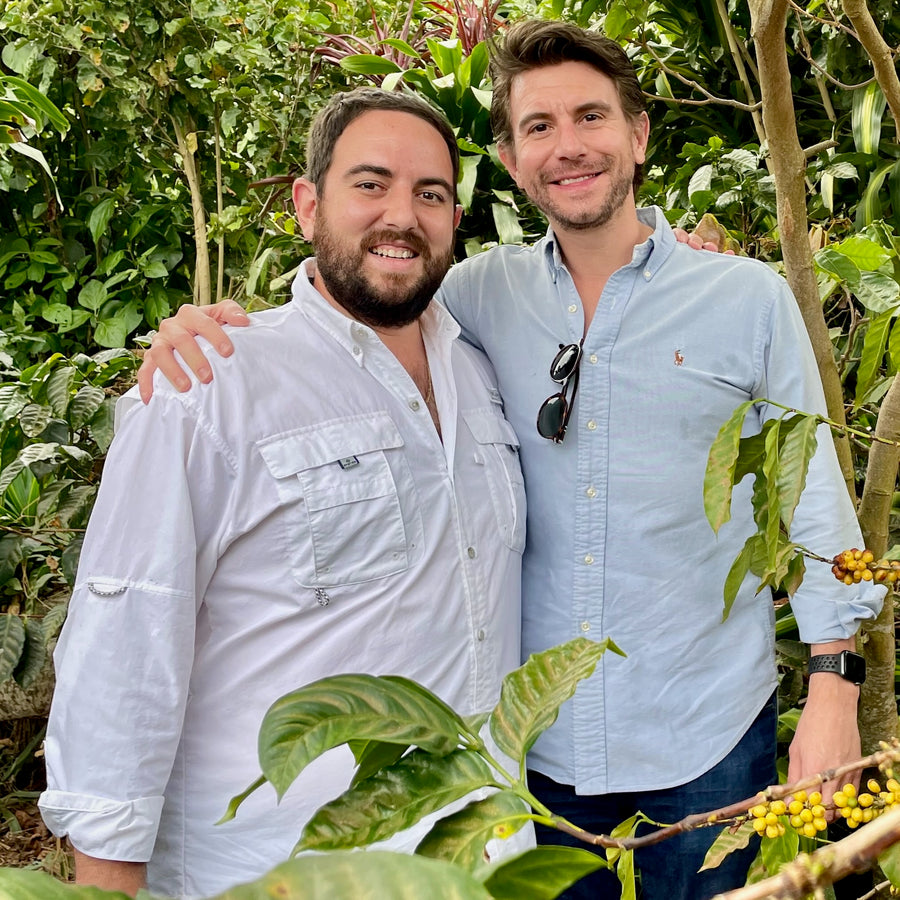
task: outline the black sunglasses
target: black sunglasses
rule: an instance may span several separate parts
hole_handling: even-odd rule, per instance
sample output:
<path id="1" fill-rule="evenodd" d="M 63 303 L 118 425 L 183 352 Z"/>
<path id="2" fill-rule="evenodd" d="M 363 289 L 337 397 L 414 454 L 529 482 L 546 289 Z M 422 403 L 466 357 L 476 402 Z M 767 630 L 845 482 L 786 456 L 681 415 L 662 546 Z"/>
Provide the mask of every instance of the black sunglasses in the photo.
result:
<path id="1" fill-rule="evenodd" d="M 562 385 L 562 390 L 545 400 L 539 410 L 537 420 L 537 431 L 543 437 L 559 444 L 564 438 L 577 391 L 580 369 L 579 365 L 582 354 L 583 340 L 576 344 L 561 345 L 550 367 L 550 376 L 553 381 Z M 567 397 L 570 385 L 572 389 L 571 398 Z"/>

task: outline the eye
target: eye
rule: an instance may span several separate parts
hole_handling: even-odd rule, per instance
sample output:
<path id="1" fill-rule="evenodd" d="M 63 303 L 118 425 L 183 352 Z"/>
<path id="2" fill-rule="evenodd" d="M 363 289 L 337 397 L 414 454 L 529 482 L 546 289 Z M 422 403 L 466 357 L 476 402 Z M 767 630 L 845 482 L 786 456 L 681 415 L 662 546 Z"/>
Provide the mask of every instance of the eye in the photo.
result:
<path id="1" fill-rule="evenodd" d="M 539 122 L 534 124 L 529 128 L 528 133 L 531 134 L 539 134 L 546 133 L 549 129 L 549 125 L 543 122 Z"/>
<path id="2" fill-rule="evenodd" d="M 441 204 L 447 201 L 443 193 L 432 190 L 424 190 L 420 192 L 420 198 L 427 202 L 434 204 Z"/>
<path id="3" fill-rule="evenodd" d="M 591 113 L 587 113 L 583 118 L 584 122 L 593 123 L 602 121 L 603 117 L 600 113 L 593 112 Z"/>
<path id="4" fill-rule="evenodd" d="M 377 191 L 381 189 L 381 185 L 379 183 L 372 181 L 364 181 L 356 184 L 357 188 L 363 191 L 369 192 L 373 192 Z"/>

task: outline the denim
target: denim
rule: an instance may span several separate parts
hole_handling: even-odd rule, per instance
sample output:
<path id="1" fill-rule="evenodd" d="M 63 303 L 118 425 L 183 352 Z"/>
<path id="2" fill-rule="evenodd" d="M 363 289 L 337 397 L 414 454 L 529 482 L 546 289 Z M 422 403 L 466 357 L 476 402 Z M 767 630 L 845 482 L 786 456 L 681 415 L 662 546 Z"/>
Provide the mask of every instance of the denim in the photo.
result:
<path id="1" fill-rule="evenodd" d="M 609 834 L 614 827 L 640 810 L 656 822 L 671 824 L 693 813 L 707 812 L 751 796 L 777 781 L 775 770 L 776 698 L 774 693 L 737 746 L 718 764 L 705 774 L 683 785 L 663 790 L 587 796 L 577 796 L 571 786 L 561 785 L 536 772 L 529 772 L 529 789 L 554 813 L 595 834 Z M 700 829 L 680 835 L 636 852 L 635 859 L 641 880 L 639 895 L 644 900 L 707 900 L 716 894 L 742 886 L 758 847 L 758 839 L 754 838 L 745 850 L 730 854 L 718 868 L 697 874 L 707 852 L 721 828 Z M 567 900 L 616 900 L 620 894 L 620 883 L 613 872 L 604 869 L 582 879 L 561 896 Z M 536 828 L 538 844 L 559 844 L 589 848 L 575 838 L 539 824 Z M 637 835 L 654 830 L 654 826 L 642 825 Z"/>

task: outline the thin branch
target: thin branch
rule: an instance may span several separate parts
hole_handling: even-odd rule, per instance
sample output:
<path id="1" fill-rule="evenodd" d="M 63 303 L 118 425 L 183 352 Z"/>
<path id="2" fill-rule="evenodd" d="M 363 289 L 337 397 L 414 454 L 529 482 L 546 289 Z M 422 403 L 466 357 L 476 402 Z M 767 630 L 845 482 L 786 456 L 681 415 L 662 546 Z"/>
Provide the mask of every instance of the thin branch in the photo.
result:
<path id="1" fill-rule="evenodd" d="M 814 79 L 822 101 L 829 119 L 832 123 L 836 122 L 836 115 L 826 86 L 824 82 L 822 72 L 818 71 L 819 67 L 813 63 L 811 46 L 798 15 L 798 32 L 803 51 L 800 55 L 807 60 L 810 64 L 815 66 Z"/>
<path id="2" fill-rule="evenodd" d="M 844 31 L 848 34 L 857 39 L 859 38 L 853 30 L 839 21 L 833 10 L 827 2 L 824 4 L 833 17 L 830 20 L 822 18 L 810 12 L 795 2 L 795 0 L 788 0 L 788 5 L 799 14 L 823 26 L 830 27 Z"/>
<path id="3" fill-rule="evenodd" d="M 803 151 L 807 158 L 813 157 L 824 151 L 838 146 L 838 142 L 832 138 L 813 145 L 807 148 Z"/>

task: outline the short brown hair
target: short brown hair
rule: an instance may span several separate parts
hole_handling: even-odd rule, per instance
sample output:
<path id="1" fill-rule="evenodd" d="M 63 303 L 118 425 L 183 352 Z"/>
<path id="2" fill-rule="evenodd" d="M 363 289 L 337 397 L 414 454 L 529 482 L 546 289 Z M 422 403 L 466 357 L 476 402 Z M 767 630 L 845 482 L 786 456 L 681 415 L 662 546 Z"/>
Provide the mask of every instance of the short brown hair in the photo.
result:
<path id="1" fill-rule="evenodd" d="M 495 38 L 492 44 L 490 69 L 493 86 L 491 109 L 491 124 L 496 142 L 514 146 L 510 106 L 511 83 L 519 75 L 532 69 L 569 62 L 584 62 L 610 78 L 616 86 L 624 114 L 633 122 L 645 109 L 644 97 L 634 67 L 622 47 L 601 33 L 582 28 L 570 23 L 546 20 L 523 20 L 504 31 L 502 39 Z M 641 165 L 635 165 L 635 191 L 642 181 Z"/>
<path id="2" fill-rule="evenodd" d="M 336 93 L 315 116 L 308 135 L 306 149 L 306 178 L 319 187 L 331 165 L 335 144 L 348 126 L 357 118 L 367 112 L 377 110 L 404 112 L 416 116 L 432 126 L 441 136 L 448 148 L 453 174 L 454 202 L 459 172 L 459 152 L 454 132 L 445 118 L 423 99 L 408 92 L 396 92 L 373 88 L 358 88 L 350 91 Z"/>

